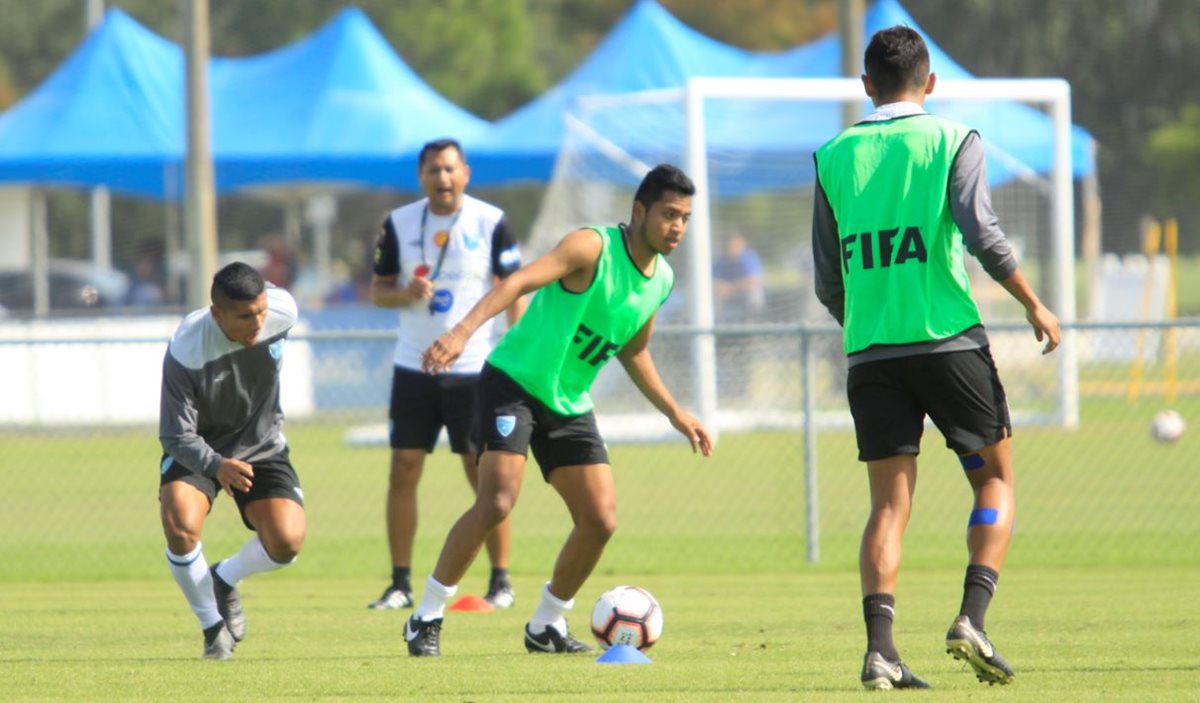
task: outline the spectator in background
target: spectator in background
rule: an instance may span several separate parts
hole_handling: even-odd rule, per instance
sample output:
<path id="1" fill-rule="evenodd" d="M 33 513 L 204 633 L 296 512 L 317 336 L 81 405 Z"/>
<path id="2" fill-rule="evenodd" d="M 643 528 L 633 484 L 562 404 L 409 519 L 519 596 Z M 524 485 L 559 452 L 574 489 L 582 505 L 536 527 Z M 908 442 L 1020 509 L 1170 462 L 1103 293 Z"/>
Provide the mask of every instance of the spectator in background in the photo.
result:
<path id="1" fill-rule="evenodd" d="M 713 283 L 716 302 L 716 313 L 718 321 L 745 321 L 757 315 L 764 308 L 765 298 L 762 263 L 758 254 L 749 244 L 741 233 L 734 233 L 726 240 L 723 252 L 713 264 Z"/>
<path id="2" fill-rule="evenodd" d="M 734 232 L 725 242 L 722 253 L 713 263 L 713 288 L 715 300 L 715 315 L 717 323 L 736 323 L 752 321 L 762 311 L 765 301 L 762 261 L 741 232 Z M 754 364 L 753 352 L 755 339 L 751 337 L 726 335 L 717 336 L 718 370 L 718 389 L 720 394 L 729 398 L 746 396 L 749 390 Z"/>
<path id="3" fill-rule="evenodd" d="M 334 262 L 335 275 L 335 282 L 325 294 L 323 302 L 327 304 L 352 304 L 365 301 L 370 299 L 370 288 L 372 273 L 372 267 L 365 263 L 356 262 L 348 264 L 343 261 Z"/>
<path id="4" fill-rule="evenodd" d="M 291 289 L 295 282 L 298 271 L 298 264 L 295 249 L 283 234 L 274 233 L 264 237 L 260 246 L 267 255 L 267 262 L 260 268 L 260 273 L 267 282 L 278 287 Z"/>
<path id="5" fill-rule="evenodd" d="M 125 295 L 124 304 L 130 306 L 159 306 L 165 304 L 165 291 L 161 281 L 160 270 L 161 251 L 156 247 L 143 246 L 134 263 L 133 280 Z"/>

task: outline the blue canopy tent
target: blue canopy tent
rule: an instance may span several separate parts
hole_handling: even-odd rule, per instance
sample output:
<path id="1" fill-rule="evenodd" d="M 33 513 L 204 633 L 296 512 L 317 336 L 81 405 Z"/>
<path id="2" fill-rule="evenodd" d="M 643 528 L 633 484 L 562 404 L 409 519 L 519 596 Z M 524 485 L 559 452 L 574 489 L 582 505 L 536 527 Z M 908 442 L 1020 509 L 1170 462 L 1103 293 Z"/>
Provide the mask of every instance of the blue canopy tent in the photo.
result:
<path id="1" fill-rule="evenodd" d="M 564 137 L 564 114 L 578 97 L 595 94 L 624 93 L 683 86 L 690 76 L 734 77 L 748 75 L 754 70 L 753 54 L 714 40 L 688 27 L 652 0 L 643 0 L 635 5 L 579 67 L 553 88 L 495 124 L 484 144 L 474 150 L 472 156 L 474 180 L 479 184 L 517 180 L 548 181 Z"/>
<path id="2" fill-rule="evenodd" d="M 104 21 L 37 89 L 0 116 L 0 182 L 53 184 L 83 187 L 106 185 L 116 191 L 156 198 L 179 196 L 182 186 L 182 165 L 184 157 L 184 129 L 183 56 L 179 47 L 146 29 L 119 9 L 109 10 Z"/>
<path id="3" fill-rule="evenodd" d="M 415 155 L 426 140 L 450 134 L 468 145 L 481 141 L 490 125 L 441 97 L 407 66 L 359 9 L 348 8 L 306 39 L 274 51 L 246 58 L 213 58 L 210 62 L 210 100 L 212 111 L 212 144 L 217 190 L 223 193 L 252 186 L 338 182 L 357 185 L 417 189 Z M 118 8 L 108 10 L 104 20 L 37 90 L 0 116 L 0 183 L 32 183 L 87 187 L 103 186 L 131 195 L 170 199 L 182 197 L 185 148 L 184 58 L 179 46 L 153 33 Z"/>
<path id="4" fill-rule="evenodd" d="M 575 72 L 542 96 L 495 124 L 484 146 L 474 151 L 476 180 L 547 180 L 563 145 L 565 115 L 582 116 L 599 137 L 637 157 L 654 154 L 682 154 L 684 134 L 681 112 L 665 109 L 662 101 L 608 102 L 615 107 L 608 113 L 581 105 L 590 96 L 618 96 L 659 90 L 682 89 L 692 77 L 774 78 L 831 77 L 840 76 L 840 43 L 834 35 L 779 53 L 751 53 L 717 42 L 684 25 L 653 0 L 641 0 Z M 752 176 L 762 155 L 793 159 L 796 153 L 809 153 L 842 128 L 841 106 L 835 103 L 773 104 L 768 111 L 761 102 L 712 101 L 704 106 L 707 142 L 713 149 L 744 153 L 745 169 L 736 176 Z M 977 127 L 988 142 L 990 177 L 996 184 L 1029 172 L 1044 173 L 1050 168 L 1052 124 L 1045 114 L 1020 102 L 946 103 L 944 114 Z M 896 0 L 878 0 L 865 17 L 867 34 L 900 23 L 921 31 Z M 802 161 L 790 169 L 759 174 L 759 182 L 740 180 L 737 190 L 793 184 L 811 180 L 811 162 Z M 1073 170 L 1077 178 L 1095 171 L 1091 136 L 1077 126 L 1072 133 Z M 927 36 L 933 68 L 942 79 L 973 79 Z M 680 105 L 682 93 L 663 97 Z M 930 109 L 940 110 L 936 99 Z"/>
<path id="5" fill-rule="evenodd" d="M 562 144 L 564 115 L 581 96 L 680 88 L 692 77 L 804 77 L 837 75 L 839 47 L 835 36 L 776 54 L 753 53 L 722 44 L 684 25 L 653 0 L 640 0 L 582 64 L 556 87 L 492 126 L 442 98 L 409 69 L 360 10 L 348 8 L 304 41 L 250 58 L 218 58 L 211 61 L 212 140 L 218 191 L 273 184 L 330 181 L 371 186 L 416 187 L 413 159 L 423 141 L 446 134 L 460 138 L 471 151 L 476 185 L 548 180 Z M 183 57 L 179 49 L 114 7 L 104 21 L 43 85 L 0 117 L 0 182 L 56 183 L 86 187 L 104 185 L 129 194 L 173 198 L 181 194 L 184 141 Z M 807 105 L 793 114 L 757 115 L 753 106 L 709 107 L 710 143 L 732 147 L 760 145 L 792 151 L 803 140 L 834 133 L 839 122 L 828 106 Z M 1015 103 L 981 103 L 965 114 L 961 102 L 950 109 L 953 116 L 980 128 L 989 146 L 1038 171 L 1047 157 L 1048 122 L 1037 110 Z M 879 0 L 867 15 L 867 32 L 898 23 L 916 25 L 896 0 Z M 1077 128 L 1072 138 L 1076 176 L 1094 170 L 1088 134 Z M 934 68 L 943 79 L 970 77 L 931 41 Z M 652 112 L 642 133 L 660 143 L 682 137 L 669 129 L 656 128 Z M 996 180 L 1008 177 L 1003 163 L 991 163 Z M 639 111 L 630 109 L 620 119 L 637 123 Z"/>
<path id="6" fill-rule="evenodd" d="M 425 141 L 451 135 L 469 147 L 482 139 L 490 124 L 451 103 L 423 82 L 403 61 L 361 11 L 349 7 L 309 37 L 281 49 L 248 58 L 215 60 L 212 67 L 213 139 L 218 188 L 224 191 L 254 186 L 317 182 L 337 182 L 366 186 L 418 189 L 415 158 Z"/>

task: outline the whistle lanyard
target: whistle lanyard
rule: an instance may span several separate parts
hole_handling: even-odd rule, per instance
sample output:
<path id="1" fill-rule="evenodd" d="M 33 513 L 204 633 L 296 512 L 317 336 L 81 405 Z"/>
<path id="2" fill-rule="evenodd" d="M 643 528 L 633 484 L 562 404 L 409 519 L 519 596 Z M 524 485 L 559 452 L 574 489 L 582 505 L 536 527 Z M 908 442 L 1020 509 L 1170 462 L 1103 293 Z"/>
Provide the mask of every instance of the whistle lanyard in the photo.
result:
<path id="1" fill-rule="evenodd" d="M 453 230 L 462 211 L 461 207 L 454 214 L 445 232 L 445 239 L 439 246 L 440 250 L 433 271 L 429 276 L 430 280 L 436 280 L 446 256 Z M 426 244 L 426 229 L 429 213 L 429 207 L 427 202 L 422 212 L 420 231 L 420 236 L 422 260 L 422 264 L 427 267 Z"/>

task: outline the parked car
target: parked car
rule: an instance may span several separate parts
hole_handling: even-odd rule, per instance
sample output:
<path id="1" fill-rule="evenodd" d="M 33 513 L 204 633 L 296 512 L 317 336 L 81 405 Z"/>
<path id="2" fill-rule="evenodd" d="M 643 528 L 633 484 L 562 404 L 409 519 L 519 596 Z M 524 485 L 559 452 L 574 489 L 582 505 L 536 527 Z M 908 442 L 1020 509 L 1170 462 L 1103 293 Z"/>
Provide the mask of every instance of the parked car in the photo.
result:
<path id="1" fill-rule="evenodd" d="M 130 278 L 117 269 L 98 269 L 89 261 L 65 259 L 51 259 L 48 266 L 49 303 L 51 312 L 93 310 L 122 305 L 130 285 Z M 0 270 L 0 310 L 4 310 L 10 316 L 22 316 L 32 314 L 34 305 L 34 284 L 32 271 L 28 268 Z"/>

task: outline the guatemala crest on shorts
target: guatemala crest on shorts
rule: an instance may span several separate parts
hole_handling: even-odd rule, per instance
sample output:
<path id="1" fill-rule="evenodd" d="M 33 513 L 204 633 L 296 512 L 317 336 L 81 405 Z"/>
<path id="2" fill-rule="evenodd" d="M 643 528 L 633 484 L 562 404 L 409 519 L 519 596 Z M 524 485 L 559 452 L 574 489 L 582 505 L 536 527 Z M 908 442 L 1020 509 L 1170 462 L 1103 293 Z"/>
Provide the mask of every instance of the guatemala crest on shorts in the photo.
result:
<path id="1" fill-rule="evenodd" d="M 514 431 L 516 424 L 516 417 L 511 415 L 496 416 L 496 429 L 502 437 L 507 437 Z"/>

